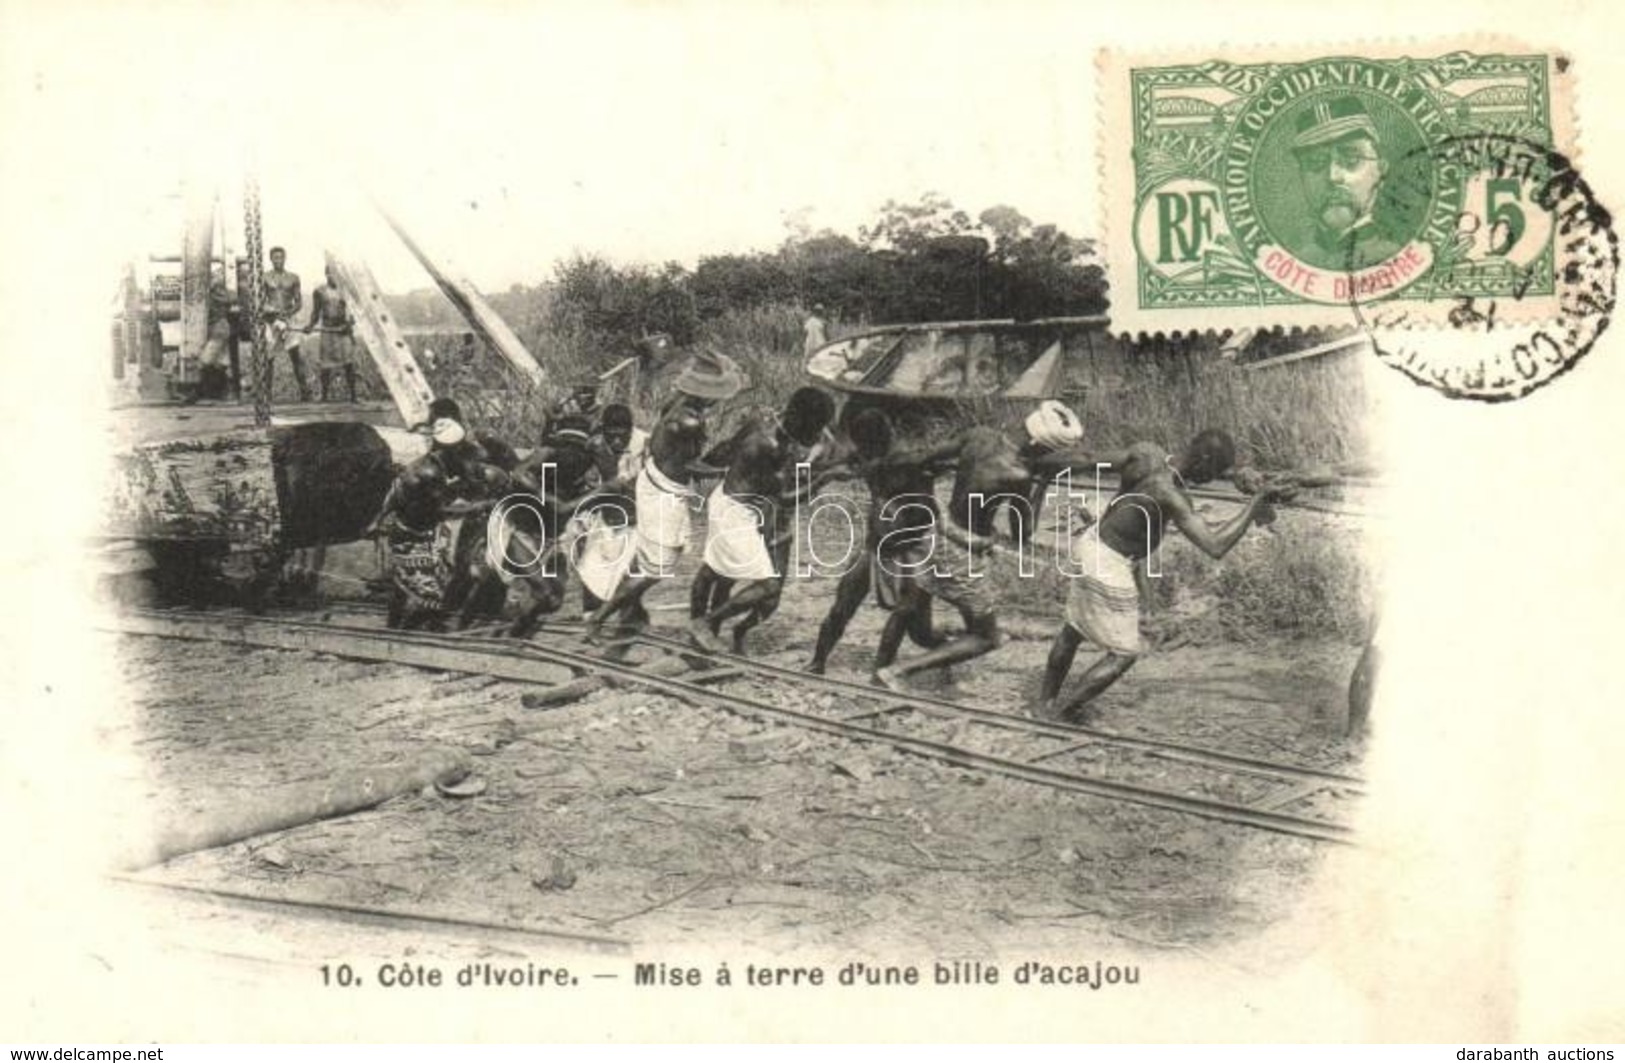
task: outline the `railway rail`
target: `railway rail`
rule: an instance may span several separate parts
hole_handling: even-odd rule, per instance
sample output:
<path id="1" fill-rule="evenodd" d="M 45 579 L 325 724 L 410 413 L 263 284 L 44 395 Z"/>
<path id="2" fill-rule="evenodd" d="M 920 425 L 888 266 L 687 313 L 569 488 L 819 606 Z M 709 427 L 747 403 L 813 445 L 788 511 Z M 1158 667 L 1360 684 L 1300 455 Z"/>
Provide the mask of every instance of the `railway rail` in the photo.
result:
<path id="1" fill-rule="evenodd" d="M 249 914 L 266 914 L 363 929 L 407 930 L 418 934 L 431 933 L 493 948 L 532 952 L 540 945 L 573 951 L 615 955 L 630 955 L 634 942 L 624 937 L 470 919 L 430 912 L 394 909 L 285 897 L 271 897 L 244 891 L 173 882 L 142 875 L 111 875 L 109 880 L 126 887 L 161 893 L 165 896 Z"/>
<path id="2" fill-rule="evenodd" d="M 905 694 L 847 679 L 814 675 L 768 662 L 699 650 L 683 641 L 656 633 L 637 634 L 604 648 L 587 643 L 579 624 L 557 621 L 544 627 L 532 642 L 474 633 L 443 634 L 387 630 L 375 610 L 356 608 L 329 613 L 342 621 L 255 615 L 232 610 L 127 610 L 111 616 L 101 626 L 121 633 L 319 652 L 349 658 L 484 675 L 553 687 L 588 676 L 651 690 L 699 705 L 862 742 L 881 744 L 910 755 L 1063 790 L 1337 844 L 1353 842 L 1353 829 L 1340 819 L 1364 790 L 1358 777 L 1308 766 L 1280 763 L 1169 741 L 1056 724 L 920 694 Z M 685 660 L 690 670 L 671 675 L 629 655 L 635 650 Z M 807 692 L 832 695 L 810 708 Z"/>

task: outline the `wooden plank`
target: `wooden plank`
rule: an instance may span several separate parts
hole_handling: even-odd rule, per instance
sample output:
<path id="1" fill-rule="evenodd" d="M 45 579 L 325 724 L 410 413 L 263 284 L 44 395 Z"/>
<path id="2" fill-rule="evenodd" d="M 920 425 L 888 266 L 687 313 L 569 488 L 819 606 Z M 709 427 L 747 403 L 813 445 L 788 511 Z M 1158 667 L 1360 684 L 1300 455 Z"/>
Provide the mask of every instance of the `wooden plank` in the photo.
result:
<path id="1" fill-rule="evenodd" d="M 188 189 L 185 204 L 185 226 L 183 234 L 182 275 L 182 333 L 180 357 L 189 368 L 195 366 L 207 343 L 209 330 L 209 295 L 215 221 L 215 198 L 201 189 L 193 187 Z M 180 379 L 189 382 L 194 379 L 189 369 L 182 369 Z"/>
<path id="2" fill-rule="evenodd" d="M 380 214 L 443 292 L 480 336 L 529 383 L 539 389 L 547 384 L 547 373 L 510 328 L 485 300 L 483 296 L 468 278 L 434 261 L 391 214 L 379 206 Z"/>
<path id="3" fill-rule="evenodd" d="M 1255 805 L 1262 811 L 1278 811 L 1329 788 L 1325 781 L 1313 780 L 1301 784 L 1285 787 L 1267 796 Z"/>
<path id="4" fill-rule="evenodd" d="M 433 390 L 425 379 L 395 321 L 369 268 L 360 260 L 329 250 L 327 263 L 334 268 L 340 287 L 354 314 L 357 337 L 368 351 L 404 420 L 409 427 L 427 420 L 429 404 L 434 400 Z"/>
<path id="5" fill-rule="evenodd" d="M 1295 352 L 1243 365 L 1238 367 L 1249 372 L 1283 365 L 1314 358 L 1344 350 L 1351 350 L 1361 346 L 1369 346 L 1370 340 L 1363 333 L 1345 337 Z"/>

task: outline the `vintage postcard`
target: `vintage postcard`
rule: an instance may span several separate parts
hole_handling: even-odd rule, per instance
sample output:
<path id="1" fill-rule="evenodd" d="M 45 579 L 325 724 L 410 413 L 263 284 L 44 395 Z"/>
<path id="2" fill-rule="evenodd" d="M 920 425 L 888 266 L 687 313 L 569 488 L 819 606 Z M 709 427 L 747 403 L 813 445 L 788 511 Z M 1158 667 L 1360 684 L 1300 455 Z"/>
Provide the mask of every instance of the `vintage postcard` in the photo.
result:
<path id="1" fill-rule="evenodd" d="M 1603 5 L 1412 5 L 1164 4 L 1097 13 L 1046 5 L 294 5 L 281 9 L 0 3 L 0 231 L 3 235 L 6 627 L 0 1038 L 33 1047 L 251 1042 L 1021 1041 L 1444 1042 L 1451 1052 L 1542 1043 L 1596 1053 L 1625 1036 L 1614 980 L 1625 740 L 1618 658 L 1622 508 L 1607 476 L 1622 443 L 1615 211 L 1625 199 L 1618 13 Z"/>

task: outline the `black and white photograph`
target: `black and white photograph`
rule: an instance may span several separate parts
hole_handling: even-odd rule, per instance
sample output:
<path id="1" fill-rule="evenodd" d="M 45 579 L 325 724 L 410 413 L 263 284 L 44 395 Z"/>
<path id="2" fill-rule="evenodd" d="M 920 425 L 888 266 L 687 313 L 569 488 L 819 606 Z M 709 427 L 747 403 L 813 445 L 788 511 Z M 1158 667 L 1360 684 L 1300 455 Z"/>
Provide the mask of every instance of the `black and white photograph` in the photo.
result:
<path id="1" fill-rule="evenodd" d="M 1625 943 L 1610 914 L 1619 859 L 1618 507 L 1599 472 L 1619 446 L 1613 215 L 1625 177 L 1605 8 L 1574 2 L 1557 26 L 1513 3 L 1492 35 L 1455 3 L 1428 11 L 1380 3 L 1371 23 L 1272 4 L 1165 5 L 1098 15 L 1051 5 L 434 5 L 5 5 L 1 52 L 7 364 L 10 726 L 1 749 L 8 834 L 6 1022 L 18 1044 L 453 1041 L 1619 1042 L 1622 1021 L 1602 963 Z M 1315 269 L 1295 272 L 1249 212 L 1309 186 L 1321 210 Z M 1405 240 L 1375 240 L 1371 214 L 1407 219 Z"/>

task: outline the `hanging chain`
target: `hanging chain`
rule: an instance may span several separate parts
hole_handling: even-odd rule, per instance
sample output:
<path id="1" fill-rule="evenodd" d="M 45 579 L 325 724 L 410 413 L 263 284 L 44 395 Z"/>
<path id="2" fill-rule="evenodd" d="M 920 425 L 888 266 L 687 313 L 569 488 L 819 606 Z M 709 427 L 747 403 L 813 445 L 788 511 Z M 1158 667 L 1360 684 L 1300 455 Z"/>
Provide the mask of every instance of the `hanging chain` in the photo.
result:
<path id="1" fill-rule="evenodd" d="M 258 179 L 251 173 L 244 178 L 245 252 L 248 262 L 247 291 L 240 293 L 244 316 L 249 323 L 251 342 L 250 373 L 256 426 L 264 427 L 270 424 L 270 404 L 271 364 L 262 317 L 263 253 Z"/>

